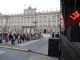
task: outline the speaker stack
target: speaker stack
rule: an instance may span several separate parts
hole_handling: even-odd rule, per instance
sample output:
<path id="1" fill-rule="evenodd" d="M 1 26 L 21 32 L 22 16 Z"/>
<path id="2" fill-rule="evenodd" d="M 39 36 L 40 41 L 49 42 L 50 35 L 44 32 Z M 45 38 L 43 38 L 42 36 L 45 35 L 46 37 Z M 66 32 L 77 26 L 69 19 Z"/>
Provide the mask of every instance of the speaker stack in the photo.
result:
<path id="1" fill-rule="evenodd" d="M 57 38 L 50 38 L 48 44 L 48 56 L 55 57 L 59 57 L 59 40 L 61 39 Z"/>

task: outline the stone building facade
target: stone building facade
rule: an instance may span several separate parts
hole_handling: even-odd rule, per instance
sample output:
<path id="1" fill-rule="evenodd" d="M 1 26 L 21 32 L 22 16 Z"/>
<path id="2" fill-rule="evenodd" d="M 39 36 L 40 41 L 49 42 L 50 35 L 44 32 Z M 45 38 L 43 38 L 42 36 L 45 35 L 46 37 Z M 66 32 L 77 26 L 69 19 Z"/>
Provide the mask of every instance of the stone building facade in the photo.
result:
<path id="1" fill-rule="evenodd" d="M 22 14 L 8 15 L 6 15 L 0 14 L 0 32 L 5 32 L 3 31 L 10 32 L 26 32 L 24 33 L 29 32 L 27 33 L 31 32 L 32 33 L 37 32 L 46 33 L 55 32 L 59 32 L 59 28 L 60 18 L 60 11 L 54 11 L 40 12 L 36 12 L 36 9 L 34 8 L 29 7 L 28 9 L 24 9 L 24 13 Z"/>

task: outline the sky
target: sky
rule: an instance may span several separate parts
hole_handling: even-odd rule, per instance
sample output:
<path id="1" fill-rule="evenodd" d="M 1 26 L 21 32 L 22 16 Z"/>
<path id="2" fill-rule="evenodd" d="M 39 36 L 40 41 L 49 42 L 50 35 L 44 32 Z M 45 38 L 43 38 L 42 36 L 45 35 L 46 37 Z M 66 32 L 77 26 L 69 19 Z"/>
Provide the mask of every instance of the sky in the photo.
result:
<path id="1" fill-rule="evenodd" d="M 60 10 L 60 0 L 0 0 L 0 13 L 5 14 L 18 14 L 23 13 L 23 10 L 28 8 L 30 5 L 32 8 L 36 8 L 38 13 L 40 10 L 40 12 L 45 11 L 51 11 Z"/>

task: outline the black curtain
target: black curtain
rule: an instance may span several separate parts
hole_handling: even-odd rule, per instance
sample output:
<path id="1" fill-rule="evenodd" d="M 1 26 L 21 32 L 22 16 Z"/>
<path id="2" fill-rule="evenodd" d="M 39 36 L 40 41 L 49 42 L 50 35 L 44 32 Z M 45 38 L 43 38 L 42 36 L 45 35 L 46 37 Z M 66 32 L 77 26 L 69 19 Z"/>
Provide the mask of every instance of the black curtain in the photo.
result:
<path id="1" fill-rule="evenodd" d="M 79 22 L 77 23 L 73 26 L 72 24 L 72 20 L 70 19 L 70 15 L 76 11 L 80 12 L 80 0 L 61 0 L 61 10 L 64 20 L 65 27 L 65 31 L 64 32 L 66 36 L 71 36 L 70 37 L 69 39 L 71 39 L 69 40 L 73 42 L 74 40 L 74 42 L 79 41 L 80 41 L 80 31 Z M 68 28 L 71 27 L 70 29 Z M 69 31 L 71 32 L 68 32 Z M 70 34 L 71 35 L 69 35 L 69 34 Z"/>

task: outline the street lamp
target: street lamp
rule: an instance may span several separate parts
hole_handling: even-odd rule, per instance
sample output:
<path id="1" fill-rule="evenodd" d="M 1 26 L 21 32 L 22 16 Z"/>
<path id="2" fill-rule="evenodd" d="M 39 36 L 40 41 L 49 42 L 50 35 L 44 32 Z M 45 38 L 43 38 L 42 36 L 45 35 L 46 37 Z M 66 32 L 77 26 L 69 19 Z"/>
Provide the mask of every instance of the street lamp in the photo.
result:
<path id="1" fill-rule="evenodd" d="M 36 33 L 37 25 L 38 21 L 37 23 L 36 19 L 33 23 L 35 24 L 34 26 L 34 30 Z"/>
<path id="2" fill-rule="evenodd" d="M 7 28 L 8 20 L 8 16 L 7 15 L 5 16 L 6 20 L 5 32 L 9 32 L 6 30 L 8 30 Z"/>
<path id="3" fill-rule="evenodd" d="M 37 23 L 36 16 L 36 11 L 35 14 L 35 21 L 33 22 L 34 24 L 34 31 L 36 34 L 37 25 L 38 21 Z"/>

